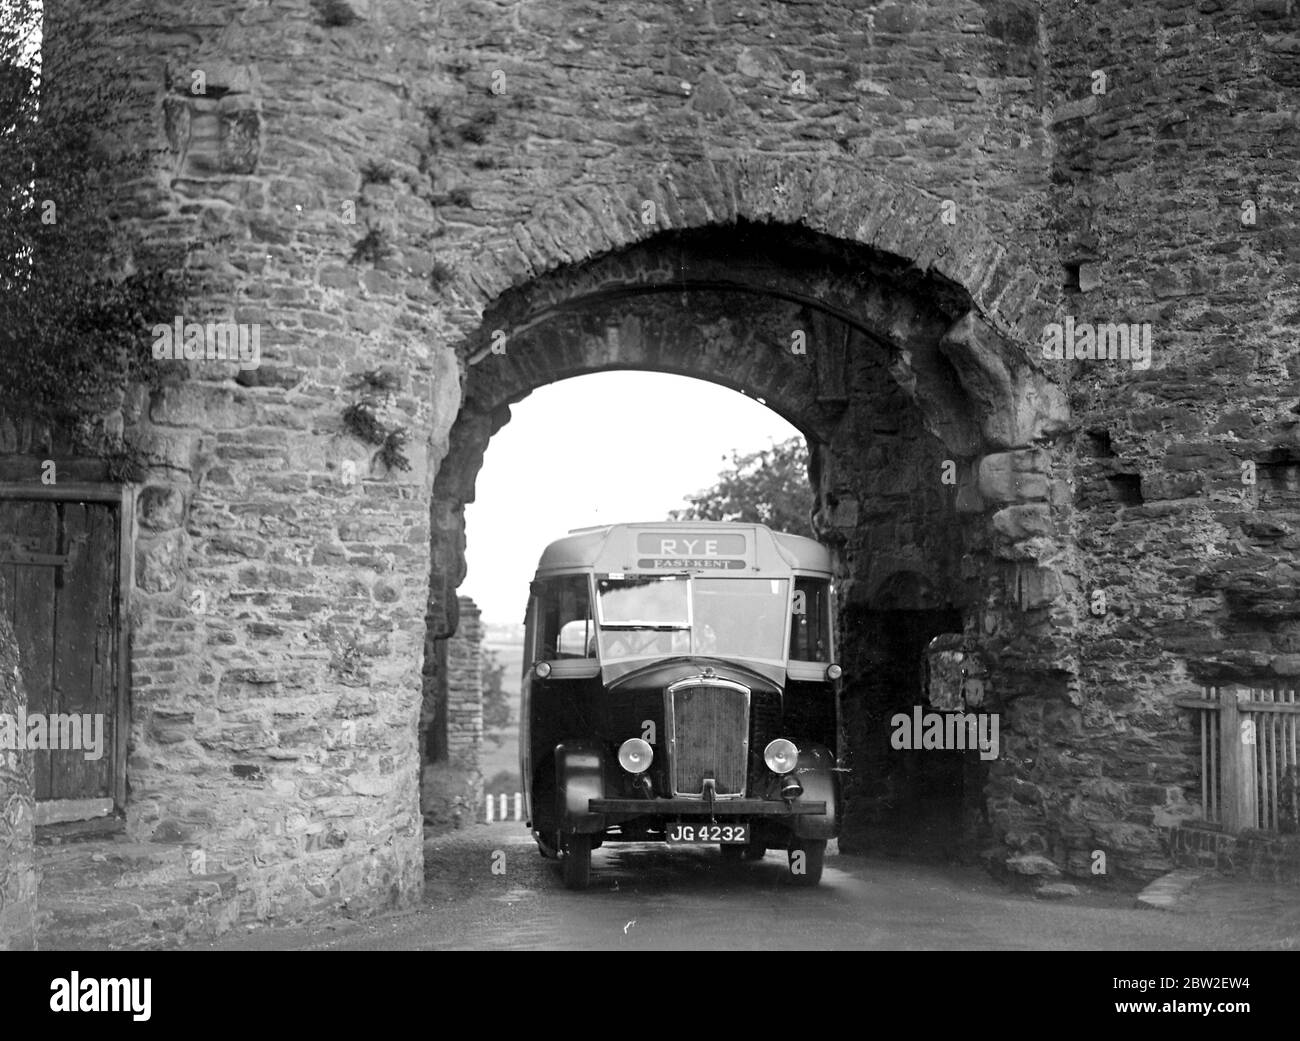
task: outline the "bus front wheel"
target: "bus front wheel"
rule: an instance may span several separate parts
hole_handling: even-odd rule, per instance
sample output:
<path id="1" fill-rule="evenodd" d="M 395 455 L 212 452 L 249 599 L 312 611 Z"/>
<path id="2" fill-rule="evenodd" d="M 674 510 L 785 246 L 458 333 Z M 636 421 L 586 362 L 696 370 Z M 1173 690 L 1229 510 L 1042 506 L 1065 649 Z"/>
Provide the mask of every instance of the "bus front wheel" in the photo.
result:
<path id="1" fill-rule="evenodd" d="M 823 870 L 826 840 L 798 839 L 790 847 L 788 853 L 791 884 L 807 887 L 816 887 L 820 882 Z"/>
<path id="2" fill-rule="evenodd" d="M 588 834 L 573 834 L 568 837 L 567 848 L 562 864 L 562 874 L 565 887 L 571 890 L 585 890 L 589 885 L 592 847 L 592 836 Z"/>

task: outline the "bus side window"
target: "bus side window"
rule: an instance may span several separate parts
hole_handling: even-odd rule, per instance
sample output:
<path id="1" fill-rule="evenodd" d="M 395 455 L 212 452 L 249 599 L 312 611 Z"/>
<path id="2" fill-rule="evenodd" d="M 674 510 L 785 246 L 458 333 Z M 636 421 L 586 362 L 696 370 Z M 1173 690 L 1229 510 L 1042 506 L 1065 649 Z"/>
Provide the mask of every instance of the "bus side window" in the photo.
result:
<path id="1" fill-rule="evenodd" d="M 789 654 L 791 660 L 824 662 L 829 660 L 830 636 L 830 584 L 827 580 L 804 577 L 796 577 Z"/>
<path id="2" fill-rule="evenodd" d="M 537 648 L 539 658 L 548 659 L 594 657 L 594 642 L 595 626 L 592 618 L 587 576 L 577 575 L 550 579 L 537 583 L 539 601 L 538 620 L 541 639 Z"/>
<path id="3" fill-rule="evenodd" d="M 525 674 L 530 671 L 534 662 L 538 659 L 535 651 L 536 623 L 536 608 L 535 591 L 530 590 L 530 596 L 524 618 L 525 636 L 523 670 Z"/>

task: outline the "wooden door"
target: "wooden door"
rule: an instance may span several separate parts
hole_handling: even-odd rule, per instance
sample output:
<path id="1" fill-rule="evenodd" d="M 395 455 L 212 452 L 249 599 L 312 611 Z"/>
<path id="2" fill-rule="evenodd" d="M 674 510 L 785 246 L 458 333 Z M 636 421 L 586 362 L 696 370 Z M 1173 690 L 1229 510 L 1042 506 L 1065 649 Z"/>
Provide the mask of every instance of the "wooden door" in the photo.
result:
<path id="1" fill-rule="evenodd" d="M 48 749 L 34 751 L 38 823 L 98 816 L 113 810 L 119 767 L 117 745 L 120 709 L 118 683 L 118 508 L 113 504 L 66 501 L 0 500 L 0 566 L 5 580 L 0 609 L 8 614 L 17 636 L 21 667 L 27 690 L 27 713 L 80 716 L 80 748 L 56 747 L 55 726 L 47 727 Z M 65 743 L 78 731 L 65 725 L 59 738 Z"/>

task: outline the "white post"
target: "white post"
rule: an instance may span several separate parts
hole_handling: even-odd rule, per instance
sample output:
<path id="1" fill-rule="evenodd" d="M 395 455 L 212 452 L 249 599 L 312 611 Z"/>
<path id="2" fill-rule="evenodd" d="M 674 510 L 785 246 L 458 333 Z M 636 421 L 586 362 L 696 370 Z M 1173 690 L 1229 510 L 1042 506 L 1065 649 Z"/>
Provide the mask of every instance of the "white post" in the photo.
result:
<path id="1" fill-rule="evenodd" d="M 499 797 L 499 819 L 504 822 L 507 818 L 507 796 L 505 793 L 501 793 Z"/>
<path id="2" fill-rule="evenodd" d="M 493 823 L 493 810 L 494 808 L 493 797 L 489 794 L 486 799 L 486 823 Z"/>
<path id="3" fill-rule="evenodd" d="M 517 822 L 522 820 L 522 794 L 517 792 L 514 795 L 514 820 Z"/>

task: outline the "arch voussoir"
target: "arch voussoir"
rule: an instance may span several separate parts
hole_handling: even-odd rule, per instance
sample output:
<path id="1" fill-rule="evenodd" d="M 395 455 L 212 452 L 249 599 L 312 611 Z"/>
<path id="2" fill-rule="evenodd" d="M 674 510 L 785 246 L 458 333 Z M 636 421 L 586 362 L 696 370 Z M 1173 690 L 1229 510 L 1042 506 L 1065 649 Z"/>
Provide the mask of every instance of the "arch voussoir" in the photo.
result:
<path id="1" fill-rule="evenodd" d="M 729 164 L 716 164 L 712 162 L 705 162 L 691 170 L 691 182 L 699 197 L 707 223 L 730 223 L 735 220 L 737 212 L 737 202 L 734 190 L 734 173 Z"/>
<path id="2" fill-rule="evenodd" d="M 909 248 L 912 261 L 919 270 L 942 273 L 938 266 L 942 258 L 955 248 L 959 236 L 953 225 L 945 224 L 942 218 L 942 199 L 926 197 L 923 202 L 918 202 L 914 227 L 916 231 Z"/>
<path id="3" fill-rule="evenodd" d="M 545 209 L 541 216 L 542 241 L 549 256 L 556 259 L 561 264 L 579 263 L 593 254 L 593 243 L 590 235 L 584 233 L 573 217 L 574 207 L 567 198 L 563 207 L 558 203 Z"/>
<path id="4" fill-rule="evenodd" d="M 512 227 L 500 249 L 489 247 L 469 263 L 470 276 L 459 278 L 454 291 L 481 310 L 508 290 L 559 269 L 575 267 L 601 255 L 630 248 L 656 234 L 745 220 L 761 223 L 788 223 L 881 251 L 940 276 L 967 293 L 987 322 L 1027 350 L 1035 339 L 1033 318 L 1050 308 L 1049 294 L 1030 263 L 1011 252 L 971 213 L 961 213 L 952 226 L 939 219 L 942 200 L 912 185 L 895 183 L 860 171 L 847 162 L 820 162 L 814 167 L 799 159 L 750 156 L 666 167 L 629 182 L 625 172 L 590 168 L 583 183 L 553 197 L 547 206 Z M 642 206 L 647 201 L 655 203 L 654 220 L 644 220 Z"/>
<path id="5" fill-rule="evenodd" d="M 897 190 L 891 186 L 872 194 L 870 207 L 863 212 L 857 225 L 853 230 L 851 240 L 860 244 L 877 248 L 885 233 L 886 228 L 902 201 Z"/>
<path id="6" fill-rule="evenodd" d="M 594 230 L 592 241 L 600 244 L 595 251 L 597 253 L 621 248 L 627 245 L 631 239 L 627 214 L 619 212 L 610 195 L 592 185 L 575 191 L 571 198 L 572 203 L 589 216 Z"/>
<path id="7" fill-rule="evenodd" d="M 540 277 L 554 265 L 554 258 L 549 257 L 533 235 L 531 225 L 522 221 L 512 225 L 511 234 L 516 245 L 528 264 L 531 271 L 529 279 Z M 488 256 L 492 251 L 488 249 Z"/>
<path id="8" fill-rule="evenodd" d="M 1041 278 L 1032 270 L 1017 267 L 1013 272 L 1010 280 L 995 298 L 981 302 L 990 315 L 1005 315 L 1018 316 L 1024 313 L 1030 301 L 1038 296 L 1042 283 Z"/>
<path id="9" fill-rule="evenodd" d="M 661 213 L 655 215 L 657 223 L 669 228 L 679 229 L 706 224 L 711 222 L 706 204 L 697 190 L 695 177 L 691 177 L 680 183 L 676 177 L 667 174 L 653 182 L 646 182 L 646 199 L 653 200 L 661 209 Z"/>
<path id="10" fill-rule="evenodd" d="M 981 228 L 968 228 L 955 240 L 954 247 L 934 265 L 934 269 L 955 283 L 967 289 L 973 299 L 977 296 L 977 289 L 986 282 L 1001 259 L 1004 251 L 992 234 Z"/>
<path id="11" fill-rule="evenodd" d="M 861 242 L 857 230 L 862 226 L 864 215 L 876 211 L 880 205 L 884 193 L 881 186 L 869 183 L 853 184 L 836 184 L 832 195 L 821 194 L 816 198 L 821 201 L 821 208 L 813 209 L 806 218 L 809 226 L 834 238 L 850 242 Z"/>

